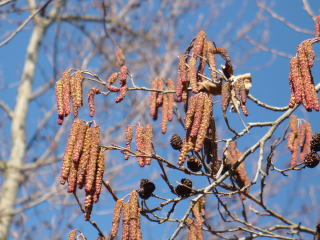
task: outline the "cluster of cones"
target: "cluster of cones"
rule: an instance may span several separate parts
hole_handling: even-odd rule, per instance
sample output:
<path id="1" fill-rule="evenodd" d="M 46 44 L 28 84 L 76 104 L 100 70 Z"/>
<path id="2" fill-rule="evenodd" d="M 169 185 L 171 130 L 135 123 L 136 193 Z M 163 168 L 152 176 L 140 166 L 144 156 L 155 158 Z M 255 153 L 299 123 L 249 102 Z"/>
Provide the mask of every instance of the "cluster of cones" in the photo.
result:
<path id="1" fill-rule="evenodd" d="M 122 234 L 121 239 L 126 240 L 142 240 L 142 235 L 140 225 L 140 212 L 138 199 L 138 195 L 137 191 L 133 191 L 130 195 L 130 198 L 128 202 L 124 202 L 123 200 L 119 199 L 117 200 L 115 205 L 114 210 L 112 221 L 112 227 L 110 235 L 111 240 L 116 238 L 118 233 L 119 225 L 122 216 Z"/>
<path id="2" fill-rule="evenodd" d="M 144 167 L 146 165 L 150 165 L 151 163 L 151 157 L 146 157 L 152 155 L 152 144 L 153 132 L 152 125 L 149 124 L 144 127 L 140 125 L 136 127 L 135 133 L 136 151 L 136 157 L 140 167 Z M 133 131 L 134 129 L 132 125 L 130 125 L 126 127 L 125 135 L 126 147 L 127 151 L 123 151 L 125 160 L 129 160 L 129 152 L 131 152 L 131 145 L 133 138 Z M 147 156 L 141 156 L 142 155 L 147 155 Z"/>
<path id="3" fill-rule="evenodd" d="M 311 68 L 314 64 L 315 53 L 312 48 L 313 44 L 320 41 L 320 19 L 318 15 L 315 21 L 315 38 L 305 40 L 298 45 L 297 50 L 297 54 L 291 59 L 290 64 L 289 82 L 290 86 L 291 92 L 289 107 L 293 108 L 295 104 L 303 104 L 307 111 L 315 110 L 319 112 L 320 107 L 317 93 L 315 87 L 313 78 Z"/>
<path id="4" fill-rule="evenodd" d="M 64 118 L 70 114 L 71 110 L 70 101 L 72 102 L 72 110 L 75 117 L 79 116 L 78 115 L 78 110 L 83 104 L 82 88 L 82 84 L 84 79 L 80 70 L 78 70 L 73 73 L 69 70 L 62 73 L 62 78 L 56 82 L 55 87 L 56 98 L 58 113 L 58 118 L 57 122 L 60 126 L 63 122 Z"/>
<path id="5" fill-rule="evenodd" d="M 237 145 L 236 142 L 230 142 L 226 149 L 224 153 L 226 166 L 229 170 L 234 164 L 236 164 L 238 160 L 242 157 L 242 153 L 237 149 Z M 234 171 L 231 176 L 231 177 L 235 179 L 235 181 L 240 188 L 242 188 L 249 185 L 250 183 L 245 167 L 245 163 L 243 160 Z M 241 192 L 240 195 L 241 199 L 245 199 L 246 198 L 245 194 Z M 245 193 L 249 194 L 249 189 L 248 186 L 245 190 Z"/>
<path id="6" fill-rule="evenodd" d="M 207 132 L 209 126 L 212 113 L 212 109 L 213 105 L 212 98 L 209 94 L 202 92 L 194 95 L 189 98 L 188 107 L 186 115 L 184 120 L 186 132 L 186 136 L 182 145 L 181 151 L 179 156 L 178 163 L 181 166 L 184 162 L 189 151 L 194 151 L 199 152 L 202 148 Z"/>
<path id="7" fill-rule="evenodd" d="M 102 184 L 105 165 L 104 158 L 104 151 L 99 147 L 100 141 L 100 129 L 98 125 L 92 126 L 84 121 L 78 119 L 73 122 L 67 143 L 63 158 L 60 183 L 64 184 L 68 181 L 68 192 L 75 192 L 77 186 L 81 190 L 84 186 L 86 195 L 84 203 L 85 207 L 85 220 L 89 220 L 93 205 L 94 202 L 98 202 Z"/>
<path id="8" fill-rule="evenodd" d="M 167 127 L 167 123 L 173 119 L 174 97 L 174 93 L 170 92 L 165 93 L 162 91 L 174 91 L 175 88 L 174 83 L 172 79 L 168 79 L 166 83 L 164 81 L 161 77 L 156 77 L 152 82 L 152 89 L 157 91 L 152 91 L 150 94 L 150 105 L 149 103 L 150 111 L 150 115 L 155 121 L 158 117 L 158 111 L 161 106 L 162 108 L 162 114 L 161 131 L 163 134 L 166 133 Z"/>

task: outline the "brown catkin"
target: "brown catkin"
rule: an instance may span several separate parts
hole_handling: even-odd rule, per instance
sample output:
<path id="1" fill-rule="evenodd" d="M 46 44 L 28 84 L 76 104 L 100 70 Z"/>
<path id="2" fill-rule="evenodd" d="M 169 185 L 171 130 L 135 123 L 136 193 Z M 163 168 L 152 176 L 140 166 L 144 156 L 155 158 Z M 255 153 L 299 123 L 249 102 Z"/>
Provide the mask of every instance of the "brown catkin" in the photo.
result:
<path id="1" fill-rule="evenodd" d="M 78 132 L 78 128 L 82 121 L 83 120 L 74 120 L 73 124 L 72 124 L 66 147 L 63 158 L 63 161 L 61 171 L 61 178 L 60 182 L 61 184 L 65 184 L 65 183 L 68 178 L 71 166 L 72 166 L 72 158 L 73 150 Z"/>
<path id="2" fill-rule="evenodd" d="M 202 52 L 202 57 L 200 58 L 200 62 L 198 66 L 198 67 L 197 71 L 199 75 L 200 74 L 204 75 L 204 70 L 207 63 L 207 58 L 206 60 L 207 54 L 207 41 L 204 41 Z M 202 76 L 198 75 L 197 80 L 201 82 L 207 80 Z"/>
<path id="3" fill-rule="evenodd" d="M 219 81 L 218 80 L 217 76 L 217 72 L 214 70 L 217 70 L 216 61 L 214 53 L 214 48 L 215 48 L 212 42 L 211 41 L 207 41 L 207 57 L 208 63 L 210 67 L 211 79 L 215 82 Z"/>
<path id="4" fill-rule="evenodd" d="M 92 139 L 93 128 L 87 128 L 85 136 L 84 141 L 82 152 L 79 162 L 78 170 L 77 175 L 77 183 L 80 189 L 81 188 L 82 188 L 84 184 L 84 177 L 86 173 L 86 170 L 87 166 L 90 156 L 90 151 L 91 147 Z"/>
<path id="5" fill-rule="evenodd" d="M 93 206 L 93 196 L 91 192 L 88 193 L 87 192 L 85 197 L 84 204 L 85 208 L 84 217 L 85 221 L 88 221 L 90 218 Z"/>
<path id="6" fill-rule="evenodd" d="M 192 124 L 190 136 L 193 137 L 197 136 L 201 123 L 203 113 L 204 109 L 204 103 L 206 96 L 206 94 L 201 92 L 196 95 L 196 109 L 194 115 L 193 123 Z"/>
<path id="7" fill-rule="evenodd" d="M 118 72 L 113 73 L 109 78 L 108 78 L 106 83 L 105 85 L 108 90 L 112 92 L 119 92 L 120 90 L 120 88 L 115 86 L 112 86 L 113 82 L 114 84 L 118 78 L 120 73 Z"/>
<path id="8" fill-rule="evenodd" d="M 76 187 L 77 172 L 78 164 L 73 162 L 72 162 L 70 171 L 68 179 L 68 188 L 67 192 L 71 193 L 75 191 Z"/>
<path id="9" fill-rule="evenodd" d="M 298 104 L 302 103 L 304 91 L 303 93 L 303 81 L 301 73 L 300 68 L 297 57 L 293 57 L 290 61 L 290 74 L 289 78 L 293 79 L 292 80 L 292 85 L 293 89 L 292 90 L 294 94 L 295 103 Z"/>
<path id="10" fill-rule="evenodd" d="M 149 104 L 149 108 L 150 108 L 149 112 L 151 117 L 155 120 L 157 119 L 157 98 L 158 92 L 152 91 L 150 93 Z M 154 79 L 151 84 L 151 88 L 157 90 L 157 79 Z"/>
<path id="11" fill-rule="evenodd" d="M 88 103 L 90 111 L 90 117 L 93 117 L 95 113 L 95 104 L 94 97 L 96 94 L 100 94 L 102 92 L 99 89 L 95 88 L 91 88 L 88 93 Z"/>
<path id="12" fill-rule="evenodd" d="M 181 165 L 179 166 L 183 165 L 183 164 L 185 161 L 186 157 L 188 154 L 190 147 L 189 143 L 187 139 L 188 138 L 185 138 L 183 143 L 182 146 L 179 157 L 178 158 L 178 165 Z"/>
<path id="13" fill-rule="evenodd" d="M 320 15 L 318 16 L 316 16 L 315 19 L 315 36 L 316 38 L 320 38 Z"/>
<path id="14" fill-rule="evenodd" d="M 129 240 L 130 232 L 130 204 L 125 202 L 123 204 L 123 208 L 122 225 L 122 233 L 121 240 Z"/>
<path id="15" fill-rule="evenodd" d="M 79 126 L 78 133 L 76 137 L 76 143 L 75 143 L 72 155 L 72 161 L 77 164 L 79 162 L 81 154 L 83 150 L 84 143 L 86 134 L 88 127 L 86 123 L 85 122 L 81 122 L 81 123 Z"/>
<path id="16" fill-rule="evenodd" d="M 138 126 L 136 129 L 136 137 L 135 135 L 136 143 L 136 154 L 138 155 L 142 155 L 144 153 L 145 147 L 145 143 L 144 130 L 143 126 Z M 140 167 L 144 167 L 145 165 L 144 161 L 144 157 L 142 157 L 138 156 L 137 159 L 138 162 Z"/>
<path id="17" fill-rule="evenodd" d="M 204 207 L 205 201 L 204 197 L 201 197 L 196 203 L 192 209 L 192 214 L 193 212 L 194 219 L 193 223 L 196 231 L 197 239 L 198 240 L 203 240 L 202 227 L 203 227 L 205 210 Z"/>
<path id="18" fill-rule="evenodd" d="M 64 115 L 63 97 L 63 84 L 62 80 L 60 80 L 56 82 L 55 87 L 56 101 L 57 105 L 58 115 L 59 119 L 63 119 Z"/>
<path id="19" fill-rule="evenodd" d="M 227 109 L 231 98 L 231 94 L 230 83 L 228 82 L 226 82 L 222 84 L 221 89 L 221 107 L 223 112 L 226 112 Z"/>
<path id="20" fill-rule="evenodd" d="M 112 222 L 111 235 L 110 233 L 111 240 L 116 238 L 116 237 L 118 233 L 119 225 L 122 212 L 123 208 L 123 201 L 120 199 L 118 199 L 115 204 L 113 215 Z"/>
<path id="21" fill-rule="evenodd" d="M 293 151 L 291 157 L 290 163 L 291 167 L 292 167 L 296 166 L 297 162 L 297 158 L 299 149 L 298 150 L 299 144 L 299 142 L 297 138 L 294 139 L 293 147 Z"/>
<path id="22" fill-rule="evenodd" d="M 104 151 L 100 148 L 97 162 L 97 166 L 95 182 L 95 190 L 93 198 L 93 200 L 95 203 L 99 201 L 99 198 L 101 191 L 102 184 L 104 171 L 105 169 L 105 158 Z"/>
<path id="23" fill-rule="evenodd" d="M 289 128 L 292 132 L 297 133 L 298 129 L 298 118 L 294 115 L 293 114 L 290 118 L 289 124 Z"/>
<path id="24" fill-rule="evenodd" d="M 168 120 L 171 121 L 172 121 L 173 117 L 174 103 L 174 93 L 170 93 L 166 94 L 168 95 Z M 174 81 L 172 79 L 168 79 L 167 86 L 168 84 L 168 90 L 170 91 L 174 91 L 175 89 Z"/>
<path id="25" fill-rule="evenodd" d="M 120 92 L 119 96 L 115 99 L 115 102 L 118 103 L 122 101 L 125 97 L 127 93 L 128 89 L 128 86 L 126 85 L 120 87 Z"/>
<path id="26" fill-rule="evenodd" d="M 311 152 L 310 148 L 311 146 L 312 134 L 312 130 L 311 126 L 309 122 L 306 122 L 302 125 L 304 125 L 305 138 L 302 146 L 299 142 L 300 147 L 301 145 L 301 150 L 299 158 L 300 162 L 303 162 L 306 155 L 310 153 Z"/>
<path id="27" fill-rule="evenodd" d="M 186 115 L 184 121 L 186 131 L 187 130 L 189 130 L 191 128 L 196 108 L 196 98 L 195 96 L 191 96 L 189 99 L 188 107 Z"/>
<path id="28" fill-rule="evenodd" d="M 299 147 L 302 147 L 304 145 L 306 134 L 305 124 L 300 124 L 297 132 L 297 136 L 299 145 Z"/>
<path id="29" fill-rule="evenodd" d="M 71 90 L 75 92 L 73 93 L 71 93 L 73 105 L 73 109 L 74 115 L 76 118 L 78 115 L 78 110 L 83 104 L 82 85 L 84 78 L 82 75 L 82 74 L 81 70 L 77 70 L 74 74 L 72 78 L 73 78 L 73 82 L 74 86 L 71 86 Z"/>
<path id="30" fill-rule="evenodd" d="M 129 239 L 137 239 L 138 235 L 139 228 L 138 223 L 141 221 L 138 221 L 138 218 L 140 218 L 139 206 L 138 197 L 138 193 L 135 191 L 133 191 L 130 195 L 129 203 L 130 209 L 129 215 L 130 213 L 129 227 L 130 231 L 129 232 Z"/>
<path id="31" fill-rule="evenodd" d="M 197 76 L 197 71 L 196 64 L 197 60 L 196 57 L 192 56 L 194 57 L 190 57 L 188 64 L 189 64 L 188 75 L 188 80 L 190 83 L 191 88 L 193 93 L 198 93 Z"/>
<path id="32" fill-rule="evenodd" d="M 162 134 L 165 134 L 167 129 L 168 117 L 168 109 L 169 105 L 168 100 L 168 94 L 163 94 L 163 100 L 162 113 L 161 130 Z"/>
<path id="33" fill-rule="evenodd" d="M 145 128 L 144 130 L 145 132 L 145 153 L 148 155 L 152 155 L 152 144 L 153 132 L 152 125 L 148 124 Z M 150 165 L 151 163 L 151 159 L 150 157 L 146 157 L 144 160 L 145 165 Z"/>
<path id="34" fill-rule="evenodd" d="M 203 112 L 200 128 L 199 128 L 195 146 L 195 148 L 194 150 L 198 152 L 200 151 L 203 145 L 204 140 L 206 136 L 207 131 L 210 124 L 210 120 L 212 113 L 212 108 L 213 104 L 212 97 L 206 93 L 205 98 Z"/>
<path id="35" fill-rule="evenodd" d="M 117 45 L 115 49 L 116 62 L 119 67 L 121 67 L 125 65 L 125 56 L 121 47 Z"/>
<path id="36" fill-rule="evenodd" d="M 76 229 L 72 230 L 69 232 L 68 240 L 76 240 L 76 237 L 78 230 Z"/>
<path id="37" fill-rule="evenodd" d="M 125 138 L 126 150 L 127 148 L 130 152 L 131 150 L 131 144 L 133 136 L 133 127 L 132 125 L 128 125 L 126 128 L 125 134 Z M 129 156 L 127 151 L 124 151 L 124 159 L 127 160 L 129 159 Z"/>
<path id="38" fill-rule="evenodd" d="M 176 88 L 176 95 L 179 99 L 179 96 L 182 100 L 183 86 L 187 84 L 187 75 L 186 60 L 186 56 L 184 55 L 180 56 L 179 57 L 178 72 L 178 76 Z"/>
<path id="39" fill-rule="evenodd" d="M 127 65 L 126 67 L 125 65 L 121 67 L 119 77 L 119 81 L 120 87 L 122 87 L 126 85 L 127 79 L 128 70 Z"/>
<path id="40" fill-rule="evenodd" d="M 308 66 L 311 67 L 313 67 L 314 64 L 315 54 L 313 50 L 312 45 L 314 43 L 313 39 L 308 39 L 304 41 L 304 51 L 307 57 L 308 62 Z"/>
<path id="41" fill-rule="evenodd" d="M 164 89 L 164 83 L 162 78 L 161 77 L 157 77 L 156 79 L 157 83 L 157 87 L 156 89 L 160 91 L 163 91 Z M 156 105 L 158 107 L 162 105 L 163 103 L 163 95 L 165 95 L 161 92 L 158 92 L 157 96 Z"/>
<path id="42" fill-rule="evenodd" d="M 294 150 L 294 143 L 295 137 L 296 137 L 294 132 L 289 132 L 287 139 L 287 146 L 290 152 L 293 152 Z"/>
<path id="43" fill-rule="evenodd" d="M 205 41 L 206 35 L 204 31 L 199 31 L 193 45 L 192 52 L 197 55 L 202 55 L 204 43 Z"/>
<path id="44" fill-rule="evenodd" d="M 71 95 L 71 91 L 70 80 L 71 76 L 70 75 L 70 71 L 67 71 L 63 72 L 61 80 L 63 84 L 63 103 L 64 115 L 65 117 L 69 115 L 71 111 L 70 105 Z"/>
<path id="45" fill-rule="evenodd" d="M 87 192 L 91 192 L 94 186 L 94 180 L 95 182 L 97 163 L 99 151 L 100 135 L 100 130 L 99 126 L 94 126 L 92 132 L 92 140 L 91 144 L 89 161 L 88 162 L 86 171 L 85 190 Z"/>

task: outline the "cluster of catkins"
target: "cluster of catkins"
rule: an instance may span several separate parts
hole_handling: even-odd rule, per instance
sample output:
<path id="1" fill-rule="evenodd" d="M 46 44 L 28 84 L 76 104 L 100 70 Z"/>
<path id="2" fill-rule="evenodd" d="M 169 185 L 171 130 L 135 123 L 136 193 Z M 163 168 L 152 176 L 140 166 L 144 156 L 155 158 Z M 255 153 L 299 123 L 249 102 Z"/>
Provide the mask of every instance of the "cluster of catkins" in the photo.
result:
<path id="1" fill-rule="evenodd" d="M 193 93 L 198 93 L 204 86 L 202 82 L 206 81 L 204 70 L 208 63 L 210 71 L 211 76 L 211 80 L 215 83 L 219 83 L 217 72 L 217 68 L 216 63 L 215 54 L 222 56 L 225 60 L 225 66 L 223 70 L 227 78 L 233 75 L 233 71 L 231 63 L 230 58 L 227 52 L 224 48 L 217 48 L 213 42 L 206 40 L 206 35 L 204 31 L 200 31 L 195 38 L 191 47 L 191 52 L 190 56 L 184 55 L 179 57 L 178 72 L 178 76 L 176 88 L 176 102 L 186 101 L 187 97 L 188 87 L 190 86 Z M 220 93 L 214 92 L 218 89 L 212 89 L 214 90 L 206 89 L 216 95 Z M 190 52 L 188 49 L 187 53 Z"/>
<path id="2" fill-rule="evenodd" d="M 308 39 L 300 43 L 297 48 L 297 55 L 291 58 L 290 65 L 289 81 L 291 92 L 289 107 L 292 108 L 296 104 L 303 104 L 307 111 L 315 110 L 319 112 L 320 107 L 317 93 L 315 87 L 313 78 L 311 68 L 314 64 L 315 53 L 312 48 L 312 44 L 320 41 L 320 17 L 318 16 L 315 20 L 315 38 Z"/>
<path id="3" fill-rule="evenodd" d="M 108 78 L 106 83 L 105 84 L 106 88 L 111 92 L 119 92 L 119 94 L 115 101 L 117 103 L 121 102 L 125 97 L 127 93 L 128 89 L 127 80 L 128 71 L 128 67 L 125 64 L 125 57 L 122 50 L 119 46 L 116 46 L 115 54 L 116 56 L 116 62 L 119 67 L 120 67 L 120 71 L 114 73 Z M 119 87 L 113 85 L 119 78 Z"/>
<path id="4" fill-rule="evenodd" d="M 178 161 L 178 164 L 181 165 L 183 164 L 189 151 L 194 151 L 198 152 L 202 149 L 205 137 L 209 126 L 212 113 L 213 102 L 210 94 L 203 92 L 199 92 L 189 98 L 188 107 L 186 115 L 184 120 L 185 128 L 187 133 L 182 146 Z"/>
<path id="5" fill-rule="evenodd" d="M 142 235 L 140 225 L 140 212 L 138 199 L 138 195 L 137 191 L 133 191 L 130 195 L 130 198 L 128 202 L 124 202 L 120 199 L 117 200 L 115 204 L 113 216 L 112 221 L 112 227 L 110 235 L 111 240 L 116 238 L 118 233 L 119 226 L 121 217 L 122 217 L 122 235 L 121 240 L 142 240 Z"/>
<path id="6" fill-rule="evenodd" d="M 205 216 L 205 198 L 203 195 L 195 204 L 192 209 L 193 218 L 190 218 L 190 217 L 186 219 L 186 223 L 188 227 L 188 239 L 191 240 L 202 240 L 204 239 L 203 235 L 202 230 L 203 225 Z"/>
<path id="7" fill-rule="evenodd" d="M 227 81 L 221 84 L 221 107 L 223 112 L 227 112 L 226 111 L 231 101 L 233 107 L 234 107 L 233 111 L 239 112 L 239 107 L 240 107 L 244 115 L 248 116 L 248 111 L 246 105 L 246 103 L 248 92 L 251 87 L 251 76 L 248 72 L 247 74 L 238 75 L 231 78 L 230 77 L 230 81 Z"/>
<path id="8" fill-rule="evenodd" d="M 224 152 L 225 160 L 226 167 L 230 169 L 233 165 L 237 163 L 238 160 L 242 157 L 242 153 L 237 149 L 237 145 L 236 142 L 229 142 L 229 143 Z M 234 171 L 231 176 L 234 177 L 235 180 L 239 187 L 242 188 L 249 185 L 250 183 L 245 167 L 245 163 L 243 160 Z M 241 193 L 240 194 L 241 199 L 245 199 L 246 198 L 245 194 Z M 249 194 L 249 189 L 248 186 L 245 190 L 245 193 Z"/>
<path id="9" fill-rule="evenodd" d="M 62 166 L 60 183 L 64 184 L 68 181 L 68 192 L 75 192 L 77 185 L 81 190 L 84 186 L 86 195 L 84 203 L 85 207 L 85 211 L 84 216 L 85 220 L 89 220 L 93 205 L 94 202 L 98 202 L 102 184 L 105 165 L 104 158 L 104 152 L 100 147 L 100 130 L 99 126 L 89 126 L 91 125 L 82 120 L 76 119 L 73 123 L 70 132 L 64 154 Z"/>
<path id="10" fill-rule="evenodd" d="M 168 79 L 166 83 L 164 81 L 161 77 L 156 77 L 152 82 L 152 89 L 157 91 L 152 91 L 150 95 L 150 115 L 155 121 L 158 117 L 158 111 L 161 106 L 162 108 L 162 114 L 161 131 L 163 134 L 166 133 L 167 127 L 167 123 L 173 119 L 174 97 L 174 88 L 175 90 L 174 82 L 172 79 Z M 165 92 L 163 91 L 169 91 L 167 92 L 163 93 Z"/>
<path id="11" fill-rule="evenodd" d="M 306 121 L 302 124 L 294 114 L 290 118 L 289 127 L 290 131 L 288 135 L 287 142 L 287 146 L 289 150 L 292 154 L 291 153 L 291 158 L 290 165 L 293 167 L 297 165 L 297 159 L 299 155 L 299 162 L 303 162 L 306 156 L 310 153 L 310 149 L 312 137 L 312 129 L 310 123 Z"/>
<path id="12" fill-rule="evenodd" d="M 140 167 L 144 167 L 146 165 L 150 165 L 151 163 L 151 159 L 150 157 L 142 156 L 140 155 L 146 155 L 151 156 L 152 154 L 152 144 L 153 132 L 152 125 L 149 124 L 144 127 L 140 125 L 136 127 L 135 133 L 136 151 L 136 157 Z M 126 147 L 127 151 L 123 151 L 125 160 L 129 160 L 129 152 L 131 152 L 131 143 L 133 139 L 133 128 L 134 128 L 131 124 L 126 127 L 125 135 Z"/>
<path id="13" fill-rule="evenodd" d="M 63 119 L 70 114 L 71 110 L 70 101 L 71 99 L 72 105 L 72 110 L 75 117 L 79 116 L 78 115 L 78 110 L 83 104 L 82 87 L 82 83 L 84 79 L 80 70 L 78 70 L 73 73 L 69 70 L 62 73 L 62 78 L 56 82 L 55 87 L 56 98 L 58 113 L 58 118 L 57 122 L 60 126 L 63 122 Z"/>

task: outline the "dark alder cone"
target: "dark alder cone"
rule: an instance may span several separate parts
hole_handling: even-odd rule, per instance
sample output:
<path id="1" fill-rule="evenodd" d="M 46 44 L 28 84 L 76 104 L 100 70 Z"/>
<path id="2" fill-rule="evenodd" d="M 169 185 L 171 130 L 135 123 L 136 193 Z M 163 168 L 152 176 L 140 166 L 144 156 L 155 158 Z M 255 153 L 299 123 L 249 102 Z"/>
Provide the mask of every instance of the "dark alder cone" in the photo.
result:
<path id="1" fill-rule="evenodd" d="M 155 189 L 155 185 L 150 181 L 147 179 L 141 179 L 140 182 L 140 189 L 138 191 L 139 196 L 141 199 L 145 199 L 145 200 L 149 198 L 151 196 Z"/>
<path id="2" fill-rule="evenodd" d="M 117 45 L 115 49 L 116 62 L 119 67 L 121 67 L 125 65 L 125 56 L 121 47 Z"/>
<path id="3" fill-rule="evenodd" d="M 309 168 L 313 168 L 317 166 L 319 164 L 320 158 L 319 154 L 318 154 L 315 152 L 311 152 L 305 156 L 304 160 L 305 166 L 307 166 Z"/>
<path id="4" fill-rule="evenodd" d="M 315 152 L 320 151 L 320 133 L 317 133 L 312 136 L 312 137 L 310 149 Z"/>
<path id="5" fill-rule="evenodd" d="M 190 196 L 192 189 L 192 181 L 186 178 L 182 178 L 181 180 L 181 184 L 177 185 L 175 189 L 175 193 L 179 196 L 182 197 L 186 197 Z"/>
<path id="6" fill-rule="evenodd" d="M 202 167 L 202 163 L 201 163 L 200 159 L 197 158 L 193 156 L 189 158 L 187 162 L 187 165 L 190 170 L 194 172 L 196 172 L 200 171 Z"/>
<path id="7" fill-rule="evenodd" d="M 88 103 L 90 111 L 90 117 L 93 117 L 95 112 L 95 106 L 94 97 L 96 94 L 100 94 L 102 92 L 99 89 L 95 88 L 91 88 L 88 93 Z"/>
<path id="8" fill-rule="evenodd" d="M 181 150 L 183 142 L 181 138 L 178 134 L 173 134 L 170 140 L 171 147 L 176 150 Z"/>
<path id="9" fill-rule="evenodd" d="M 123 206 L 123 201 L 120 199 L 118 199 L 115 204 L 113 215 L 112 222 L 112 226 L 110 236 L 110 240 L 115 239 L 118 233 L 118 231 L 120 220 L 122 214 Z"/>

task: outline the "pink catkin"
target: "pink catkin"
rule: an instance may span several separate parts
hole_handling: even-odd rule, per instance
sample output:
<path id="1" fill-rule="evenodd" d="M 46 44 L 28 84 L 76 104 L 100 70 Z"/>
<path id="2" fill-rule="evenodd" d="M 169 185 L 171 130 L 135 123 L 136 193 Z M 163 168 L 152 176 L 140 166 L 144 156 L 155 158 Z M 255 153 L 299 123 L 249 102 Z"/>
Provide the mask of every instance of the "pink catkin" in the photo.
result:
<path id="1" fill-rule="evenodd" d="M 135 136 L 136 142 L 136 153 L 137 155 L 141 155 L 144 154 L 145 149 L 145 145 L 144 130 L 143 126 L 138 126 L 136 129 L 136 138 Z M 144 157 L 142 157 L 138 156 L 137 159 L 138 162 L 140 167 L 144 167 L 145 165 L 144 161 Z"/>
<path id="2" fill-rule="evenodd" d="M 191 88 L 193 93 L 198 93 L 199 89 L 198 91 L 197 78 L 197 71 L 196 64 L 197 62 L 196 57 L 191 57 L 189 60 L 189 61 L 188 80 L 190 83 Z"/>
<path id="3" fill-rule="evenodd" d="M 152 144 L 153 132 L 152 125 L 148 124 L 145 128 L 144 130 L 145 132 L 145 151 L 147 155 L 152 155 Z M 144 160 L 145 165 L 150 165 L 151 163 L 151 159 L 150 157 L 146 157 Z"/>
<path id="4" fill-rule="evenodd" d="M 205 93 L 198 93 L 196 96 L 196 108 L 194 116 L 193 124 L 192 124 L 190 136 L 193 137 L 197 136 L 201 123 L 203 113 L 203 109 L 205 98 Z"/>
<path id="5" fill-rule="evenodd" d="M 168 109 L 169 105 L 168 100 L 168 94 L 163 94 L 163 100 L 162 115 L 161 130 L 162 134 L 165 134 L 167 129 L 168 117 Z"/>
<path id="6" fill-rule="evenodd" d="M 183 85 L 187 83 L 187 71 L 185 63 L 186 59 L 186 57 L 187 56 L 183 55 L 179 57 L 178 72 L 178 76 L 176 88 L 176 96 L 182 100 Z"/>
<path id="7" fill-rule="evenodd" d="M 88 97 L 88 103 L 90 111 L 90 117 L 93 117 L 95 113 L 95 108 L 94 97 L 96 94 L 100 94 L 101 92 L 100 90 L 96 88 L 93 88 L 89 90 Z"/>
<path id="8" fill-rule="evenodd" d="M 127 66 L 123 65 L 125 66 L 122 66 L 120 70 L 119 79 L 120 87 L 121 87 L 125 85 L 126 85 L 128 70 Z"/>
<path id="9" fill-rule="evenodd" d="M 150 91 L 149 106 L 150 110 L 149 111 L 151 117 L 155 120 L 157 119 L 157 97 L 158 93 L 154 91 L 152 91 L 151 93 Z M 152 81 L 152 83 L 151 88 L 153 89 L 157 89 L 157 81 L 156 79 Z"/>
<path id="10" fill-rule="evenodd" d="M 168 95 L 168 120 L 171 121 L 172 121 L 173 117 L 174 103 L 174 93 L 170 93 L 166 94 Z M 170 91 L 174 91 L 175 87 L 174 82 L 172 79 L 169 79 L 167 83 L 168 87 L 169 92 Z"/>
<path id="11" fill-rule="evenodd" d="M 125 97 L 127 93 L 128 89 L 128 86 L 126 85 L 120 87 L 120 92 L 119 96 L 115 99 L 115 102 L 118 103 L 122 101 Z"/>
<path id="12" fill-rule="evenodd" d="M 160 91 L 163 91 L 164 89 L 164 83 L 162 78 L 161 77 L 157 77 L 156 79 L 157 83 L 157 87 L 156 89 Z M 156 103 L 157 107 L 161 106 L 163 102 L 163 93 L 159 92 L 158 92 L 157 96 L 157 100 Z"/>
<path id="13" fill-rule="evenodd" d="M 316 16 L 315 19 L 315 36 L 316 38 L 320 38 L 320 15 L 318 16 Z"/>
<path id="14" fill-rule="evenodd" d="M 71 78 L 70 73 L 69 71 L 65 71 L 63 74 L 62 78 L 63 90 L 63 103 L 64 113 L 65 117 L 69 115 L 71 111 L 70 102 L 71 98 L 71 94 L 70 79 Z"/>
<path id="15" fill-rule="evenodd" d="M 133 134 L 133 127 L 132 125 L 128 125 L 126 128 L 125 134 L 126 148 L 127 149 L 130 151 L 131 151 L 131 145 Z M 128 155 L 127 151 L 124 151 L 124 159 L 127 160 L 129 159 L 129 155 Z"/>

